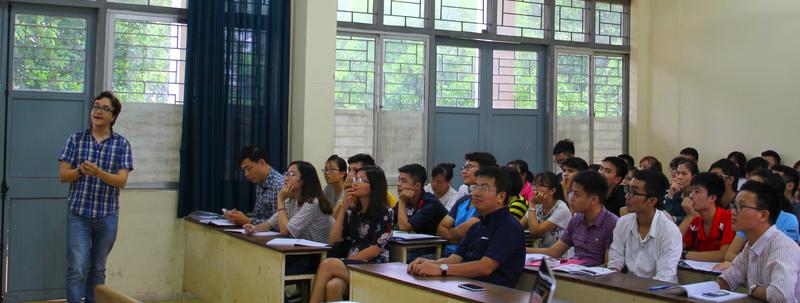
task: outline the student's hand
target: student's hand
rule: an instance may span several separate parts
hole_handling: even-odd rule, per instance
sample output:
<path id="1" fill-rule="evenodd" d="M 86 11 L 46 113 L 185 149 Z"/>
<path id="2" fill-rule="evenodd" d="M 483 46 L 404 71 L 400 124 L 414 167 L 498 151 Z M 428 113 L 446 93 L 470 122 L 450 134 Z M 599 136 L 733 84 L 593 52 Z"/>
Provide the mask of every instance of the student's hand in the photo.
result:
<path id="1" fill-rule="evenodd" d="M 442 272 L 441 273 L 440 265 L 430 262 L 424 262 L 416 265 L 411 272 L 411 274 L 424 277 L 431 276 L 441 276 Z"/>
<path id="2" fill-rule="evenodd" d="M 728 261 L 725 261 L 718 264 L 713 267 L 714 270 L 724 271 L 728 269 L 732 266 L 732 263 Z"/>
<path id="3" fill-rule="evenodd" d="M 412 199 L 414 195 L 414 191 L 413 190 L 405 189 L 407 190 L 402 190 L 399 194 L 399 201 L 406 202 L 404 203 L 409 203 L 410 199 Z"/>
<path id="4" fill-rule="evenodd" d="M 433 262 L 430 260 L 425 258 L 419 257 L 418 258 L 411 262 L 407 267 L 407 272 L 409 273 L 413 273 L 414 269 L 420 264 L 424 263 Z"/>
<path id="5" fill-rule="evenodd" d="M 248 223 L 249 224 L 244 224 L 243 227 L 244 229 L 246 234 L 252 234 L 259 231 L 257 225 L 253 225 Z"/>
<path id="6" fill-rule="evenodd" d="M 682 191 L 684 186 L 683 185 L 682 183 L 674 179 L 670 186 L 669 191 L 669 196 L 673 198 L 674 199 L 675 198 L 675 194 L 680 192 Z"/>
<path id="7" fill-rule="evenodd" d="M 246 224 L 251 223 L 251 219 L 239 211 L 231 211 L 227 213 L 226 213 L 225 217 L 230 221 L 235 224 L 240 226 Z"/>
<path id="8" fill-rule="evenodd" d="M 342 202 L 343 211 L 347 211 L 346 210 L 351 208 L 351 207 L 354 203 L 356 199 L 354 192 L 354 191 L 353 187 L 349 188 L 345 191 L 345 195 Z"/>
<path id="9" fill-rule="evenodd" d="M 540 191 L 538 191 L 534 193 L 530 202 L 534 205 L 541 204 L 545 201 L 544 192 Z"/>
<path id="10" fill-rule="evenodd" d="M 283 208 L 285 204 L 285 199 L 291 196 L 293 192 L 294 188 L 294 184 L 288 183 L 282 187 L 278 194 L 278 200 L 279 208 Z"/>
<path id="11" fill-rule="evenodd" d="M 682 200 L 681 205 L 682 208 L 686 214 L 687 219 L 688 218 L 692 218 L 697 215 L 696 211 L 693 208 L 693 202 L 690 198 L 686 198 Z"/>
<path id="12" fill-rule="evenodd" d="M 79 168 L 85 175 L 90 176 L 97 176 L 101 171 L 101 170 L 96 164 L 87 160 L 80 164 L 80 168 Z"/>

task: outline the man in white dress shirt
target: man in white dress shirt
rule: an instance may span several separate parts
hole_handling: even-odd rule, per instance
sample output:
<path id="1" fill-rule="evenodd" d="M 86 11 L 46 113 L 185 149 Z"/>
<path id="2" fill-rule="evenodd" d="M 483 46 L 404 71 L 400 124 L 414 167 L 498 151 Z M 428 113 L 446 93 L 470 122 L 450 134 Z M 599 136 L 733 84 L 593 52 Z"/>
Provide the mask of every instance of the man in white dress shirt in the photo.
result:
<path id="1" fill-rule="evenodd" d="M 620 218 L 613 232 L 613 241 L 610 248 L 608 267 L 614 270 L 621 271 L 625 268 L 631 273 L 640 277 L 649 278 L 670 282 L 677 282 L 677 266 L 680 258 L 682 246 L 682 236 L 679 229 L 673 222 L 670 216 L 663 211 L 663 197 L 668 185 L 664 181 L 665 179 L 661 173 L 653 170 L 641 170 L 634 173 L 633 178 L 625 190 L 626 203 L 628 214 Z"/>

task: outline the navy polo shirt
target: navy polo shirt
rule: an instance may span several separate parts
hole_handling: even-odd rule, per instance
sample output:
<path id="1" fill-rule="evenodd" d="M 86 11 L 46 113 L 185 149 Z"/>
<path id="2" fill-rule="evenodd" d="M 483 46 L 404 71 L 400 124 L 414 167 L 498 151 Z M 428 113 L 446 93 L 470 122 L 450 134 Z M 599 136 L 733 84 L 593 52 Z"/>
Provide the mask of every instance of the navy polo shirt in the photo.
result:
<path id="1" fill-rule="evenodd" d="M 423 192 L 416 207 L 413 207 L 407 204 L 407 212 L 409 223 L 415 233 L 422 234 L 436 235 L 436 231 L 439 224 L 443 217 L 447 214 L 447 210 L 441 202 L 432 194 L 427 192 Z M 397 222 L 397 204 L 394 208 L 395 212 L 395 222 Z"/>
<path id="2" fill-rule="evenodd" d="M 477 280 L 512 288 L 515 287 L 523 270 L 525 259 L 525 244 L 524 232 L 518 221 L 512 216 L 507 208 L 503 207 L 490 214 L 481 217 L 480 221 L 476 223 L 469 229 L 455 253 L 463 258 L 463 262 L 477 261 L 486 256 L 500 263 L 499 267 L 488 276 L 475 278 Z"/>

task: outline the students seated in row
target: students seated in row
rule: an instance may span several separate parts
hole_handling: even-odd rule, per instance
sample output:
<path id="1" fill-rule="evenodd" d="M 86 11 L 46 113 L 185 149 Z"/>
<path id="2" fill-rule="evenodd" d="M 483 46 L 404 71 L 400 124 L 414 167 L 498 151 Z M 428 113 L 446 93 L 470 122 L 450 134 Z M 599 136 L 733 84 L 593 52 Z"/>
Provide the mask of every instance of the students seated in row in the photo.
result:
<path id="1" fill-rule="evenodd" d="M 766 150 L 761 153 L 761 157 L 768 162 L 768 169 L 772 169 L 776 166 L 781 164 L 781 158 L 779 154 L 776 151 L 772 150 Z"/>
<path id="2" fill-rule="evenodd" d="M 519 194 L 523 198 L 527 201 L 531 201 L 534 193 L 532 185 L 533 179 L 533 174 L 530 172 L 528 164 L 526 161 L 519 159 L 508 162 L 506 166 L 513 168 L 518 172 L 523 183 L 523 187 Z"/>
<path id="3" fill-rule="evenodd" d="M 672 168 L 672 164 L 675 164 L 671 182 L 665 201 L 665 208 L 675 219 L 676 224 L 680 224 L 686 216 L 686 212 L 682 207 L 682 203 L 684 199 L 689 193 L 688 187 L 691 183 L 693 178 L 699 173 L 698 168 L 696 163 L 690 160 L 679 157 L 674 159 L 670 162 L 671 170 Z"/>
<path id="4" fill-rule="evenodd" d="M 580 172 L 584 171 L 588 169 L 588 165 L 586 161 L 581 158 L 577 157 L 571 157 L 561 162 L 560 168 L 562 172 L 561 175 L 561 185 L 563 193 L 568 193 L 570 188 L 571 181 L 573 176 Z M 600 200 L 604 202 L 605 193 L 600 197 L 604 197 Z"/>
<path id="5" fill-rule="evenodd" d="M 741 287 L 747 288 L 750 296 L 771 302 L 796 302 L 800 294 L 800 261 L 800 249 L 797 244 L 782 233 L 774 226 L 780 211 L 778 197 L 769 186 L 748 180 L 743 186 L 737 197 L 733 207 L 734 211 L 733 226 L 738 231 L 743 231 L 747 236 L 748 241 L 743 250 L 734 260 L 730 269 L 722 273 L 716 281 L 722 289 L 735 290 Z"/>
<path id="6" fill-rule="evenodd" d="M 248 180 L 256 185 L 256 190 L 254 207 L 253 212 L 246 215 L 242 212 L 238 210 L 231 210 L 224 213 L 224 216 L 230 221 L 237 225 L 252 224 L 259 224 L 273 216 L 277 209 L 277 197 L 284 184 L 284 176 L 270 166 L 267 162 L 267 152 L 257 145 L 250 145 L 243 149 L 240 156 L 240 166 Z"/>
<path id="7" fill-rule="evenodd" d="M 583 266 L 595 266 L 606 263 L 609 248 L 612 241 L 614 228 L 619 218 L 604 208 L 602 204 L 603 198 L 608 189 L 604 178 L 594 171 L 583 171 L 572 177 L 571 190 L 569 202 L 575 214 L 562 234 L 560 238 L 552 247 L 547 248 L 529 249 L 529 253 L 545 254 L 551 257 L 561 257 L 569 248 L 574 247 L 575 258 L 583 260 Z"/>
<path id="8" fill-rule="evenodd" d="M 683 250 L 681 258 L 691 260 L 713 262 L 722 262 L 726 252 L 734 237 L 734 233 L 731 224 L 731 212 L 720 207 L 718 202 L 724 193 L 724 183 L 720 177 L 712 173 L 704 172 L 692 178 L 689 197 L 682 202 L 683 209 L 686 213 L 686 217 L 679 226 L 680 230 L 683 235 Z"/>
<path id="9" fill-rule="evenodd" d="M 375 166 L 375 162 L 371 155 L 361 153 L 354 155 L 347 159 L 348 167 L 347 169 L 348 173 L 344 184 L 344 188 L 347 189 L 352 185 L 352 180 L 354 179 L 357 172 L 360 168 L 368 166 Z M 397 201 L 396 197 L 388 191 L 386 193 L 387 197 L 386 199 L 388 207 L 392 208 L 396 205 Z M 341 203 L 339 203 L 334 207 L 333 216 L 335 219 L 341 209 Z"/>
<path id="10" fill-rule="evenodd" d="M 440 201 L 432 194 L 423 191 L 423 186 L 428 178 L 424 167 L 418 164 L 408 164 L 399 168 L 398 186 L 399 200 L 394 210 L 396 218 L 396 229 L 401 231 L 412 232 L 423 234 L 435 235 L 437 227 L 442 218 L 447 214 L 447 211 Z"/>
<path id="11" fill-rule="evenodd" d="M 679 229 L 666 212 L 662 211 L 663 194 L 666 190 L 667 186 L 661 173 L 651 170 L 636 171 L 626 190 L 626 202 L 628 214 L 619 219 L 613 232 L 613 239 L 608 255 L 608 268 L 621 271 L 627 267 L 628 273 L 641 277 L 677 283 L 677 267 L 681 253 L 682 237 Z"/>
<path id="12" fill-rule="evenodd" d="M 456 276 L 470 278 L 511 288 L 515 287 L 522 273 L 525 260 L 524 237 L 523 229 L 509 212 L 506 206 L 508 195 L 508 178 L 506 173 L 494 166 L 484 166 L 476 174 L 476 181 L 471 186 L 472 198 L 475 208 L 480 216 L 480 221 L 474 224 L 468 231 L 456 251 L 448 257 L 436 260 L 419 258 L 408 265 L 408 272 L 415 275 L 424 276 Z"/>
<path id="13" fill-rule="evenodd" d="M 625 193 L 621 184 L 628 172 L 627 164 L 621 159 L 617 157 L 607 157 L 601 161 L 599 173 L 606 179 L 608 186 L 608 190 L 604 197 L 604 201 L 603 203 L 605 208 L 619 217 L 621 207 L 625 206 L 626 201 L 625 197 Z"/>
<path id="14" fill-rule="evenodd" d="M 347 192 L 342 205 L 342 210 L 337 214 L 327 242 L 335 246 L 331 255 L 340 255 L 346 258 L 328 258 L 322 261 L 317 271 L 311 296 L 310 302 L 335 301 L 341 301 L 348 289 L 349 273 L 346 264 L 381 263 L 389 262 L 388 244 L 390 240 L 393 226 L 393 210 L 387 207 L 386 194 L 388 188 L 384 172 L 381 168 L 373 166 L 361 167 L 356 173 L 352 186 Z"/>
<path id="15" fill-rule="evenodd" d="M 783 195 L 789 203 L 792 209 L 792 213 L 800 219 L 800 200 L 798 194 L 798 184 L 800 181 L 800 174 L 794 169 L 787 166 L 782 165 L 778 165 L 772 170 L 777 174 L 782 177 L 785 183 L 785 190 Z"/>
<path id="16" fill-rule="evenodd" d="M 513 217 L 521 224 L 523 224 L 523 219 L 529 208 L 528 201 L 518 193 L 522 190 L 523 184 L 518 171 L 508 166 L 500 168 L 503 172 L 507 173 L 510 180 L 508 186 L 508 190 L 509 194 L 507 206 Z"/>
<path id="17" fill-rule="evenodd" d="M 572 214 L 569 208 L 563 200 L 565 199 L 557 176 L 551 172 L 544 172 L 539 174 L 534 178 L 535 184 L 535 193 L 525 221 L 528 228 L 532 237 L 541 237 L 539 247 L 552 247 L 560 237 L 570 221 Z"/>
<path id="18" fill-rule="evenodd" d="M 333 155 L 328 158 L 322 171 L 327 184 L 323 191 L 325 198 L 331 203 L 333 207 L 339 203 L 343 198 L 345 194 L 345 188 L 344 186 L 347 174 L 347 164 L 345 160 L 337 155 Z"/>
<path id="19" fill-rule="evenodd" d="M 290 164 L 285 175 L 284 187 L 279 191 L 277 200 L 278 207 L 276 213 L 266 221 L 256 225 L 244 224 L 245 232 L 252 233 L 260 231 L 277 230 L 282 234 L 297 238 L 320 242 L 327 242 L 332 223 L 331 215 L 332 211 L 330 204 L 322 194 L 322 190 L 316 170 L 311 163 L 303 161 L 295 161 Z"/>
<path id="20" fill-rule="evenodd" d="M 738 172 L 734 163 L 726 159 L 720 159 L 712 164 L 709 169 L 709 172 L 716 174 L 723 179 L 725 187 L 725 191 L 719 202 L 720 206 L 725 209 L 730 210 L 730 206 L 735 198 L 738 190 Z"/>
<path id="21" fill-rule="evenodd" d="M 448 256 L 458 248 L 458 244 L 472 225 L 479 221 L 478 216 L 470 193 L 463 197 L 459 199 L 446 216 L 442 219 L 437 228 L 437 235 L 450 243 L 445 246 L 443 255 Z M 475 174 L 479 169 L 491 166 L 497 167 L 497 163 L 495 157 L 491 154 L 483 152 L 473 152 L 465 155 L 465 163 L 461 171 L 464 184 L 468 186 L 474 185 L 476 180 Z"/>
<path id="22" fill-rule="evenodd" d="M 453 177 L 453 170 L 455 167 L 455 163 L 439 163 L 431 172 L 431 180 L 429 184 L 424 187 L 424 190 L 435 195 L 448 211 L 452 208 L 455 203 L 461 196 L 451 185 L 450 183 Z"/>

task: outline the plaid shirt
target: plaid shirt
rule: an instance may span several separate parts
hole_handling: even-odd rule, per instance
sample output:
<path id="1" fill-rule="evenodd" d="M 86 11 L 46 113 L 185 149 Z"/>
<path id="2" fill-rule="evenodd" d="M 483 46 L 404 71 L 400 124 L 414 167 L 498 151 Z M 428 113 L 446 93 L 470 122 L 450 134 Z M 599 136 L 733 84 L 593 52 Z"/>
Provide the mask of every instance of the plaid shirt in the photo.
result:
<path id="1" fill-rule="evenodd" d="M 75 133 L 69 137 L 57 160 L 69 163 L 72 168 L 76 168 L 86 160 L 97 164 L 100 169 L 109 173 L 115 174 L 121 169 L 133 170 L 133 161 L 130 143 L 122 136 L 114 132 L 106 139 L 97 144 L 89 129 Z M 84 176 L 71 183 L 68 195 L 68 209 L 75 214 L 90 218 L 104 217 L 116 213 L 119 207 L 119 195 L 120 189 L 107 184 L 98 177 Z"/>
<path id="2" fill-rule="evenodd" d="M 278 172 L 274 168 L 270 168 L 270 171 L 266 179 L 263 183 L 256 186 L 256 194 L 253 212 L 247 215 L 251 218 L 251 224 L 259 224 L 269 219 L 274 214 L 277 209 L 277 196 L 284 184 L 284 176 Z"/>

